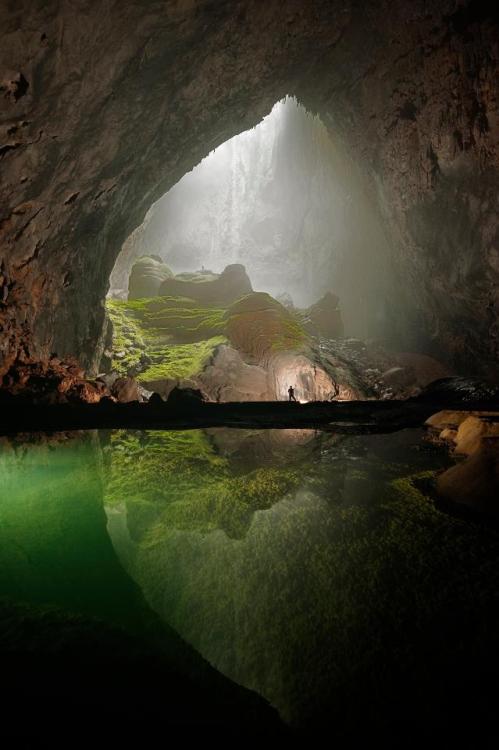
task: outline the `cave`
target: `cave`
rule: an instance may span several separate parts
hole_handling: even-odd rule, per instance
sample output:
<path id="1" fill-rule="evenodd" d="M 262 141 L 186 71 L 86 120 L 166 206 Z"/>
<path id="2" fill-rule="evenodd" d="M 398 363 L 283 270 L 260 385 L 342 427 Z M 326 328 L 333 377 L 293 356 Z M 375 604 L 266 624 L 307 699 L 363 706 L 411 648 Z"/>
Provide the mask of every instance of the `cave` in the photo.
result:
<path id="1" fill-rule="evenodd" d="M 155 721 L 193 731 L 308 736 L 326 728 L 334 740 L 479 737 L 492 730 L 496 691 L 487 680 L 499 664 L 497 596 L 499 438 L 499 184 L 498 13 L 483 0 L 329 0 L 222 0 L 68 4 L 52 1 L 4 3 L 0 9 L 0 406 L 1 521 L 0 636 L 7 678 L 1 697 L 9 708 L 6 732 L 44 740 L 85 717 L 92 736 L 103 721 L 109 733 L 149 735 Z"/>

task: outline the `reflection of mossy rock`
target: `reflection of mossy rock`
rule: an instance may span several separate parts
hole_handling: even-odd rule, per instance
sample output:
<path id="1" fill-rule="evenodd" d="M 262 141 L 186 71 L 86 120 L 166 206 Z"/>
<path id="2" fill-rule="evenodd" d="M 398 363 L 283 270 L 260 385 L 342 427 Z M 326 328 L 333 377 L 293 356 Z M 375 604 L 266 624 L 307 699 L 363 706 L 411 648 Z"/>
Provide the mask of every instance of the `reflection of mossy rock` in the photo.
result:
<path id="1" fill-rule="evenodd" d="M 233 346 L 240 351 L 260 361 L 264 360 L 274 353 L 289 350 L 299 350 L 306 344 L 307 338 L 302 326 L 292 314 L 276 300 L 266 293 L 260 292 L 253 292 L 233 304 L 226 313 L 227 324 L 226 333 Z"/>
<path id="2" fill-rule="evenodd" d="M 305 312 L 308 319 L 307 329 L 313 334 L 323 336 L 327 338 L 338 338 L 344 336 L 344 329 L 339 304 L 339 300 L 337 295 L 327 292 L 318 302 L 308 308 Z"/>
<path id="3" fill-rule="evenodd" d="M 165 263 L 157 256 L 143 256 L 134 263 L 129 278 L 129 287 L 128 300 L 137 299 L 157 296 L 162 282 L 172 277 L 173 273 Z"/>
<path id="4" fill-rule="evenodd" d="M 207 305 L 222 305 L 229 304 L 240 297 L 252 291 L 251 283 L 242 264 L 233 264 L 226 267 L 219 276 L 209 273 L 183 274 L 174 278 L 168 278 L 160 285 L 159 292 L 160 296 L 181 296 L 190 298 Z"/>

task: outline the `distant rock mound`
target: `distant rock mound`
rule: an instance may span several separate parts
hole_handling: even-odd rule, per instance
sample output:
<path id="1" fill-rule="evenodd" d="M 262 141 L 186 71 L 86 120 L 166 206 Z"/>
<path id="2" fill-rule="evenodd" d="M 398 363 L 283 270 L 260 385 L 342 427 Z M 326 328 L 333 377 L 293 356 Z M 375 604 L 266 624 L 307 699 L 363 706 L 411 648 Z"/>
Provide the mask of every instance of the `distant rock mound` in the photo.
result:
<path id="1" fill-rule="evenodd" d="M 280 351 L 289 350 L 299 350 L 305 345 L 307 338 L 302 326 L 286 308 L 268 294 L 263 292 L 254 292 L 242 298 L 229 307 L 225 316 L 227 320 L 226 333 L 233 347 L 258 362 L 264 362 L 271 355 Z"/>
<path id="2" fill-rule="evenodd" d="M 136 261 L 132 267 L 129 279 L 128 298 L 130 300 L 158 296 L 161 284 L 167 279 L 173 278 L 173 273 L 167 265 L 162 260 L 159 256 L 152 255 L 150 256 L 143 256 Z"/>
<path id="3" fill-rule="evenodd" d="M 328 291 L 319 301 L 304 311 L 307 319 L 306 326 L 307 330 L 313 335 L 317 335 L 333 339 L 343 337 L 344 333 L 344 328 L 339 305 L 339 300 L 338 296 Z"/>
<path id="4" fill-rule="evenodd" d="M 227 305 L 252 291 L 251 282 L 242 264 L 231 264 L 226 267 L 220 275 L 216 275 L 209 272 L 184 273 L 172 278 L 168 278 L 160 285 L 159 292 L 160 296 L 185 297 L 190 298 L 207 305 Z"/>

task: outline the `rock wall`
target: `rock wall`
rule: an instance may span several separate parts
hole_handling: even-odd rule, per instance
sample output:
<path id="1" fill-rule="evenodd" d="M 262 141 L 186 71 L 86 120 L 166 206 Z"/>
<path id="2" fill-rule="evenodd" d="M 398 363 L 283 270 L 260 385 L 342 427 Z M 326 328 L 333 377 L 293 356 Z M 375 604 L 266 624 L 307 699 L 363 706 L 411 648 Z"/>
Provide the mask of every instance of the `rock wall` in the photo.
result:
<path id="1" fill-rule="evenodd" d="M 112 267 L 125 239 L 142 221 L 149 207 L 210 151 L 234 135 L 255 125 L 284 95 L 295 95 L 310 112 L 318 112 L 351 172 L 375 205 L 389 241 L 386 271 L 387 301 L 382 310 L 368 298 L 359 300 L 386 338 L 408 349 L 437 352 L 464 369 L 489 371 L 497 365 L 499 251 L 498 232 L 499 119 L 496 70 L 499 53 L 497 22 L 484 2 L 420 0 L 319 2 L 238 0 L 157 2 L 99 3 L 83 0 L 76 5 L 22 1 L 0 7 L 0 154 L 2 173 L 0 193 L 0 373 L 18 356 L 77 355 L 86 367 L 96 368 L 103 345 L 104 300 Z M 342 275 L 352 285 L 366 267 L 364 252 L 353 246 Z"/>

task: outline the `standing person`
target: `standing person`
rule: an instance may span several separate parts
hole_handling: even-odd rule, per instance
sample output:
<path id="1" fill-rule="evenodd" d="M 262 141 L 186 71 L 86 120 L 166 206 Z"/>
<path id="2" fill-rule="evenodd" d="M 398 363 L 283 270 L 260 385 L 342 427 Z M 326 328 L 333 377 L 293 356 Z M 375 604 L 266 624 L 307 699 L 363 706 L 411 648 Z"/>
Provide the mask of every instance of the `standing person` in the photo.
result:
<path id="1" fill-rule="evenodd" d="M 296 402 L 296 399 L 294 393 L 294 388 L 291 386 L 290 385 L 288 389 L 289 401 L 293 401 Z"/>

